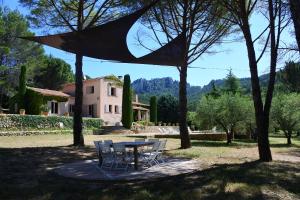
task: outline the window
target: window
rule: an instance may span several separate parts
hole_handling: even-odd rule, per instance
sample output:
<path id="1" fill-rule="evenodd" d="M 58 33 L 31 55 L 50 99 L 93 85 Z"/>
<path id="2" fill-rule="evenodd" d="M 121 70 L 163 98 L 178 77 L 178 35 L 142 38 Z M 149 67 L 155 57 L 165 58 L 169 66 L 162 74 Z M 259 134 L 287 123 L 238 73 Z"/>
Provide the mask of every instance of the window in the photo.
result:
<path id="1" fill-rule="evenodd" d="M 58 114 L 58 103 L 56 102 L 51 102 L 51 113 L 54 114 Z"/>
<path id="2" fill-rule="evenodd" d="M 111 87 L 111 96 L 116 96 L 116 88 Z"/>
<path id="3" fill-rule="evenodd" d="M 75 109 L 75 106 L 71 104 L 69 106 L 69 113 L 73 113 Z"/>
<path id="4" fill-rule="evenodd" d="M 94 92 L 94 86 L 87 86 L 86 89 L 86 93 L 89 94 L 93 94 Z"/>
<path id="5" fill-rule="evenodd" d="M 113 109 L 112 105 L 105 105 L 105 112 L 108 113 L 112 113 L 112 109 Z"/>
<path id="6" fill-rule="evenodd" d="M 89 105 L 88 108 L 88 114 L 89 116 L 93 116 L 94 112 L 94 106 L 93 105 Z"/>
<path id="7" fill-rule="evenodd" d="M 118 114 L 120 113 L 119 108 L 119 106 L 115 105 L 115 113 Z"/>
<path id="8" fill-rule="evenodd" d="M 117 96 L 117 91 L 115 87 L 112 87 L 112 84 L 110 83 L 109 82 L 107 90 L 108 92 L 108 96 Z"/>

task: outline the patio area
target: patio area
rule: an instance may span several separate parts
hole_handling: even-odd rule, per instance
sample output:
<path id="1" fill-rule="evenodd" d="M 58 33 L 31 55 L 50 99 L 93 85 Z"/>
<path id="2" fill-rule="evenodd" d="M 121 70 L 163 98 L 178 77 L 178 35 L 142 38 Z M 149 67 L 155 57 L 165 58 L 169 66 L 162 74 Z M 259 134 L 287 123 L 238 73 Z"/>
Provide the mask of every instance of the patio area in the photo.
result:
<path id="1" fill-rule="evenodd" d="M 161 178 L 171 176 L 176 176 L 176 175 L 192 173 L 196 171 L 201 170 L 201 165 L 199 161 L 183 158 L 175 158 L 167 157 L 166 162 L 159 165 L 155 165 L 151 167 L 147 168 L 141 168 L 137 171 L 132 167 L 125 171 L 121 169 L 101 169 L 98 165 L 98 160 L 96 159 L 80 161 L 66 164 L 58 167 L 53 170 L 60 175 L 65 177 L 84 180 L 91 180 L 95 181 L 104 180 L 121 180 L 145 180 Z"/>

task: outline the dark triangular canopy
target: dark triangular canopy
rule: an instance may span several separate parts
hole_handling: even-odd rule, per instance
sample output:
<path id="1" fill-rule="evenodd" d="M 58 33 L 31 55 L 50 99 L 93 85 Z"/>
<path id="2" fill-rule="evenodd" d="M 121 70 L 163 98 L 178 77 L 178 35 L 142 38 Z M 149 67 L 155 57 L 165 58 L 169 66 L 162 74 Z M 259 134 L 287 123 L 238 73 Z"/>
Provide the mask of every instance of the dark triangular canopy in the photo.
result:
<path id="1" fill-rule="evenodd" d="M 94 27 L 78 32 L 71 32 L 47 36 L 27 37 L 21 37 L 24 39 L 30 40 L 69 52 L 77 54 L 78 52 L 84 56 L 101 59 L 117 61 L 125 63 L 151 64 L 158 65 L 181 66 L 183 58 L 183 54 L 184 34 L 180 35 L 169 43 L 157 50 L 140 58 L 137 58 L 131 54 L 128 48 L 126 40 L 128 32 L 137 20 L 157 2 L 157 0 L 149 5 L 129 15 L 102 25 Z"/>

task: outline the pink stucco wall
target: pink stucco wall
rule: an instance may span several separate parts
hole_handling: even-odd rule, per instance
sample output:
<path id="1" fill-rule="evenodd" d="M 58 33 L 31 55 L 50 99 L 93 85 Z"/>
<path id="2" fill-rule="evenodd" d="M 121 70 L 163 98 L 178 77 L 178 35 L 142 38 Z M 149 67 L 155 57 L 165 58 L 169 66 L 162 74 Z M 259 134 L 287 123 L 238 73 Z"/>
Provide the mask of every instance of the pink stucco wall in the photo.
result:
<path id="1" fill-rule="evenodd" d="M 83 116 L 88 117 L 97 117 L 102 119 L 106 125 L 116 125 L 120 124 L 121 120 L 122 92 L 122 88 L 115 85 L 113 81 L 107 80 L 103 78 L 97 78 L 95 79 L 85 80 L 83 83 Z M 75 96 L 75 84 L 66 84 L 63 89 L 63 92 L 71 95 Z M 116 96 L 109 96 L 109 88 L 113 86 L 116 90 Z M 89 116 L 89 105 L 94 105 L 94 116 Z M 88 93 L 86 89 L 90 86 L 94 86 L 94 93 Z M 118 106 L 119 113 L 115 113 L 115 106 Z M 113 112 L 107 112 L 110 104 Z M 74 104 L 74 99 L 70 99 L 69 104 Z"/>

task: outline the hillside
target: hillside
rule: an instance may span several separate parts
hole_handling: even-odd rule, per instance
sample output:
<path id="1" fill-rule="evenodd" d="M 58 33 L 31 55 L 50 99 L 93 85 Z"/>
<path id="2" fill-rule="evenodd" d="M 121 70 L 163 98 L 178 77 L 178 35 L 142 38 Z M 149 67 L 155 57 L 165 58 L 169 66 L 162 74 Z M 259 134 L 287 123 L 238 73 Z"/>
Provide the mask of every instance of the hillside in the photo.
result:
<path id="1" fill-rule="evenodd" d="M 132 86 L 136 94 L 138 94 L 141 102 L 148 103 L 151 96 L 160 96 L 166 94 L 170 94 L 178 98 L 179 86 L 179 81 L 174 80 L 170 77 L 166 77 L 164 78 L 157 78 L 149 80 L 143 79 L 143 78 L 135 80 L 132 84 Z M 217 80 L 213 80 L 208 84 L 202 87 L 200 86 L 192 86 L 189 84 L 187 84 L 187 93 L 189 105 L 189 110 L 195 110 L 195 104 L 203 94 L 207 93 L 211 90 L 213 81 L 217 87 L 220 88 L 224 87 L 225 79 L 219 79 Z M 251 88 L 251 82 L 250 78 L 241 78 L 240 81 L 241 86 L 245 92 L 249 93 Z M 260 76 L 260 80 L 262 84 L 262 86 L 266 86 L 268 79 L 268 74 Z"/>

